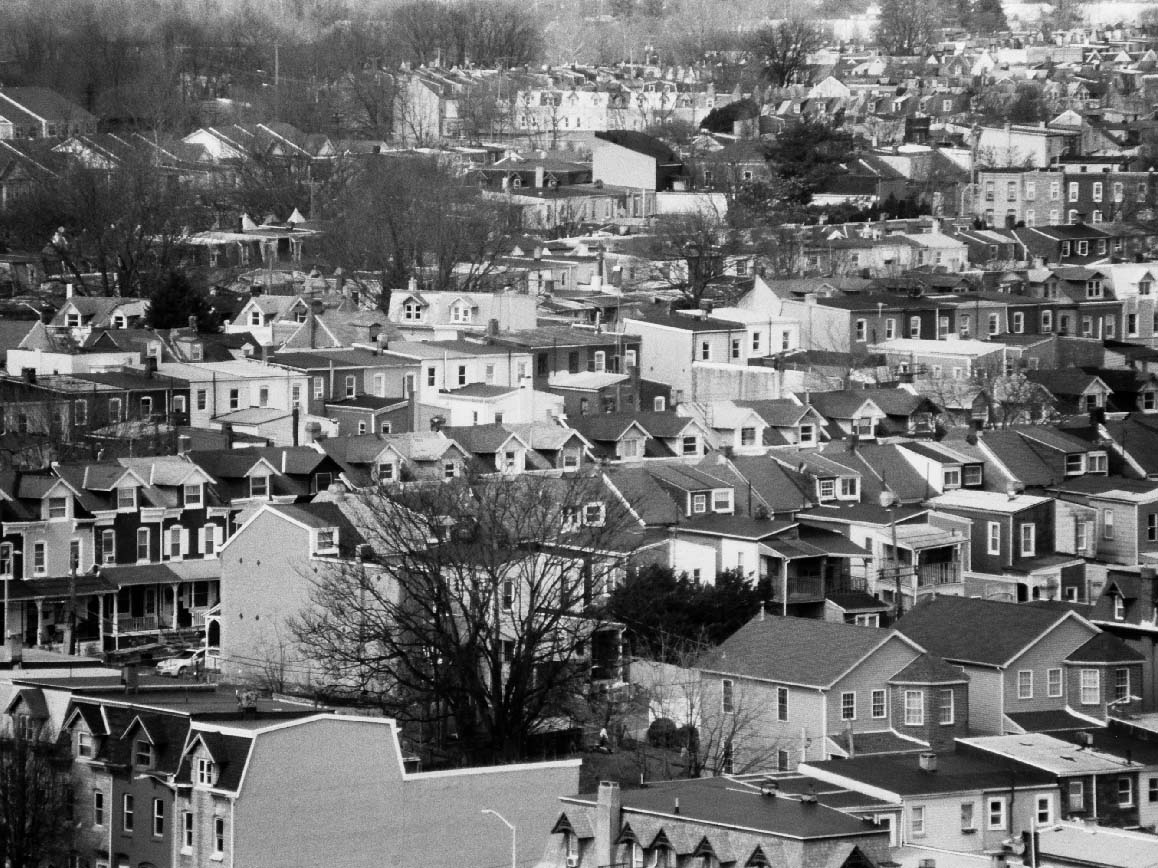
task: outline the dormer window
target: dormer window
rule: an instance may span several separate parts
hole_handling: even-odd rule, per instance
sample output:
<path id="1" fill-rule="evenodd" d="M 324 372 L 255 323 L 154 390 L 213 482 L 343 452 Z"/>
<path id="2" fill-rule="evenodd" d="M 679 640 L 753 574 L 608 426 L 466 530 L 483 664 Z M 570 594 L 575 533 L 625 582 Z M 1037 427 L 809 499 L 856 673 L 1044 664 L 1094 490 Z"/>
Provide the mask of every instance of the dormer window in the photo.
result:
<path id="1" fill-rule="evenodd" d="M 704 514 L 707 510 L 707 494 L 696 494 L 692 496 L 692 510 L 693 514 Z"/>
<path id="2" fill-rule="evenodd" d="M 390 462 L 378 463 L 378 478 L 379 482 L 385 484 L 395 481 L 395 465 Z"/>
<path id="3" fill-rule="evenodd" d="M 451 307 L 450 313 L 452 322 L 457 323 L 471 323 L 473 314 L 471 307 L 464 301 L 459 300 L 455 302 Z"/>
<path id="4" fill-rule="evenodd" d="M 79 312 L 71 311 L 66 316 L 66 325 L 70 328 L 79 328 L 81 324 L 81 317 Z"/>
<path id="5" fill-rule="evenodd" d="M 249 484 L 250 490 L 249 494 L 250 498 L 259 499 L 266 499 L 269 495 L 269 480 L 268 476 L 256 476 L 250 477 Z"/>
<path id="6" fill-rule="evenodd" d="M 121 487 L 117 489 L 117 510 L 136 510 L 137 506 L 137 493 L 135 487 Z"/>
<path id="7" fill-rule="evenodd" d="M 217 777 L 215 763 L 210 758 L 198 758 L 196 762 L 196 784 L 204 786 L 211 786 L 215 785 Z"/>
<path id="8" fill-rule="evenodd" d="M 423 314 L 423 307 L 421 303 L 414 299 L 410 299 L 403 303 L 403 319 L 406 321 L 421 321 Z"/>
<path id="9" fill-rule="evenodd" d="M 112 318 L 112 328 L 117 329 L 122 329 L 126 327 L 126 321 L 124 315 L 118 314 Z"/>
<path id="10" fill-rule="evenodd" d="M 943 469 L 943 490 L 955 489 L 961 487 L 961 468 L 957 467 L 949 467 Z"/>
<path id="11" fill-rule="evenodd" d="M 79 729 L 75 734 L 74 739 L 74 755 L 79 758 L 90 759 L 95 757 L 96 753 L 96 745 L 93 736 L 89 733 Z"/>
<path id="12" fill-rule="evenodd" d="M 836 479 L 818 479 L 818 495 L 821 500 L 831 499 L 835 499 L 835 493 Z"/>
<path id="13" fill-rule="evenodd" d="M 1091 452 L 1086 454 L 1086 472 L 1093 474 L 1104 474 L 1108 473 L 1108 455 L 1104 452 Z"/>
<path id="14" fill-rule="evenodd" d="M 199 342 L 195 342 L 190 345 L 190 357 L 191 361 L 202 361 L 204 357 L 203 345 Z"/>
<path id="15" fill-rule="evenodd" d="M 812 445 L 816 443 L 815 426 L 811 424 L 803 424 L 799 426 L 799 443 L 802 445 Z"/>
<path id="16" fill-rule="evenodd" d="M 584 505 L 583 513 L 583 522 L 586 526 L 599 527 L 604 524 L 606 511 L 604 503 L 595 502 Z"/>
<path id="17" fill-rule="evenodd" d="M 1119 621 L 1125 620 L 1125 599 L 1119 594 L 1115 594 L 1113 597 L 1113 612 L 1114 620 Z"/>
<path id="18" fill-rule="evenodd" d="M 968 465 L 963 468 L 963 484 L 967 487 L 979 486 L 983 484 L 983 467 L 980 465 Z"/>
<path id="19" fill-rule="evenodd" d="M 260 310 L 254 309 L 250 315 L 250 326 L 262 326 L 262 315 Z"/>
<path id="20" fill-rule="evenodd" d="M 1103 283 L 1101 279 L 1091 279 L 1086 282 L 1086 298 L 1101 298 L 1103 295 Z"/>
<path id="21" fill-rule="evenodd" d="M 840 499 L 855 500 L 859 498 L 859 479 L 856 477 L 841 477 L 839 481 L 840 487 L 839 495 Z"/>
<path id="22" fill-rule="evenodd" d="M 68 497 L 49 497 L 47 504 L 47 515 L 48 519 L 63 519 L 68 517 Z"/>
<path id="23" fill-rule="evenodd" d="M 183 486 L 184 498 L 184 504 L 186 508 L 200 508 L 203 504 L 203 498 L 202 485 L 199 483 L 195 484 L 188 484 Z"/>
<path id="24" fill-rule="evenodd" d="M 1085 470 L 1085 455 L 1080 453 L 1067 455 L 1065 461 L 1065 472 L 1067 476 L 1074 475 L 1081 475 Z"/>
<path id="25" fill-rule="evenodd" d="M 151 768 L 155 762 L 154 746 L 146 740 L 139 739 L 134 742 L 133 757 L 133 765 L 139 768 Z"/>
<path id="26" fill-rule="evenodd" d="M 315 553 L 331 553 L 337 551 L 337 543 L 338 533 L 337 528 L 319 528 L 316 532 L 316 542 Z"/>
<path id="27" fill-rule="evenodd" d="M 730 513 L 734 511 L 734 495 L 733 490 L 729 488 L 723 489 L 715 489 L 712 493 L 712 511 L 718 513 Z"/>

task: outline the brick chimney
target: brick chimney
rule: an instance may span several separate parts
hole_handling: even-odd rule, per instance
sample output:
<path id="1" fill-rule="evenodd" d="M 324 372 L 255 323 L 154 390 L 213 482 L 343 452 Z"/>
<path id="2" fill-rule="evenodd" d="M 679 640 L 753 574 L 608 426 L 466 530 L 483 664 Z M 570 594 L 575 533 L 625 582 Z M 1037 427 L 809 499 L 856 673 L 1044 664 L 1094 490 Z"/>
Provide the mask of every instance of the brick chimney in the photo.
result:
<path id="1" fill-rule="evenodd" d="M 621 795 L 619 782 L 603 781 L 599 783 L 594 822 L 594 835 L 595 841 L 594 864 L 598 866 L 613 865 L 614 843 L 619 834 L 621 823 Z"/>

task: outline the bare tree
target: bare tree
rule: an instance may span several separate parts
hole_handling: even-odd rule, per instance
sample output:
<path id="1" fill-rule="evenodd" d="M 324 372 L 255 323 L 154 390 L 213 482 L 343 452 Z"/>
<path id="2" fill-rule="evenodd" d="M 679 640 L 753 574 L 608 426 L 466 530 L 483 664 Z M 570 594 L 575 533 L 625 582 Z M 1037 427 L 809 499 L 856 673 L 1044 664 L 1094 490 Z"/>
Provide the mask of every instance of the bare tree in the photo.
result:
<path id="1" fill-rule="evenodd" d="M 691 306 L 699 306 L 711 283 L 725 274 L 729 256 L 738 252 L 741 246 L 738 235 L 728 225 L 709 197 L 703 197 L 702 207 L 686 213 L 659 216 L 654 223 L 652 236 L 643 255 L 652 261 L 653 278 L 665 281 L 680 291 Z"/>
<path id="2" fill-rule="evenodd" d="M 938 21 L 937 3 L 926 0 L 883 0 L 876 42 L 891 55 L 909 56 L 920 53 L 931 41 Z"/>
<path id="3" fill-rule="evenodd" d="M 819 49 L 823 43 L 823 34 L 809 19 L 798 16 L 788 18 L 776 24 L 764 26 L 752 34 L 749 49 L 756 60 L 763 64 L 763 78 L 775 87 L 783 87 L 796 80 L 807 63 L 809 54 Z"/>
<path id="4" fill-rule="evenodd" d="M 0 859 L 13 868 L 36 868 L 50 862 L 63 863 L 67 858 L 76 824 L 72 815 L 75 795 L 71 766 L 72 759 L 66 743 L 59 742 L 47 726 L 20 726 L 29 719 L 17 716 L 13 725 L 0 739 Z"/>
<path id="5" fill-rule="evenodd" d="M 358 528 L 374 551 L 374 558 L 335 563 L 315 576 L 311 603 L 290 626 L 305 654 L 325 669 L 326 680 L 371 699 L 414 731 L 422 742 L 484 760 L 525 756 L 531 735 L 582 693 L 594 676 L 615 681 L 619 630 L 605 621 L 597 604 L 608 582 L 617 579 L 625 555 L 617 542 L 633 521 L 627 509 L 607 494 L 600 476 L 463 477 L 447 484 L 371 493 L 349 504 L 359 512 Z"/>

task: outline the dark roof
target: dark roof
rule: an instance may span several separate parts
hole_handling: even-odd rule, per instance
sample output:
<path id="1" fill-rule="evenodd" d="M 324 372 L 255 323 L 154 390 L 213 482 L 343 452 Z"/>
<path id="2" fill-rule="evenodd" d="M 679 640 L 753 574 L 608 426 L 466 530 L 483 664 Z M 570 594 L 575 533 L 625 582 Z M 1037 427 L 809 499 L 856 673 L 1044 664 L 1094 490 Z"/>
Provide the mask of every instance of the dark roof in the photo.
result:
<path id="1" fill-rule="evenodd" d="M 1079 718 L 1064 709 L 1047 710 L 1026 712 L 1013 712 L 1005 714 L 1012 722 L 1026 732 L 1051 733 L 1060 733 L 1091 729 L 1094 725 L 1087 719 Z"/>
<path id="2" fill-rule="evenodd" d="M 595 138 L 611 143 L 654 158 L 660 163 L 679 163 L 679 159 L 672 149 L 660 140 L 644 133 L 630 130 L 617 129 L 595 132 Z"/>
<path id="3" fill-rule="evenodd" d="M 969 680 L 968 675 L 960 668 L 947 663 L 942 658 L 926 653 L 917 658 L 890 679 L 889 683 L 904 684 L 945 684 L 958 683 Z"/>
<path id="4" fill-rule="evenodd" d="M 774 799 L 760 796 L 757 788 L 743 786 L 725 776 L 654 783 L 645 788 L 621 791 L 622 821 L 628 825 L 638 816 L 658 815 L 671 817 L 675 822 L 708 823 L 724 827 L 736 827 L 794 839 L 828 838 L 845 836 L 857 838 L 878 833 L 887 834 L 887 829 L 867 825 L 857 817 L 819 804 L 806 804 L 797 799 L 782 797 Z M 591 794 L 564 799 L 564 803 L 579 801 L 594 805 L 597 796 Z M 673 806 L 678 798 L 679 814 L 675 815 Z"/>
<path id="5" fill-rule="evenodd" d="M 809 686 L 829 686 L 855 664 L 892 636 L 894 632 L 834 622 L 763 614 L 752 619 L 700 662 L 703 669 L 712 671 Z"/>
<path id="6" fill-rule="evenodd" d="M 957 793 L 980 789 L 1009 788 L 1011 779 L 1008 762 L 964 753 L 938 754 L 936 772 L 921 769 L 916 758 L 910 755 L 857 757 L 809 763 L 812 767 L 905 796 L 945 793 Z M 1023 787 L 1050 785 L 1055 783 L 1053 776 L 1041 770 L 1026 767 L 1018 769 L 1016 786 Z"/>
<path id="7" fill-rule="evenodd" d="M 1040 636 L 1070 614 L 1005 602 L 953 596 L 935 596 L 919 603 L 897 622 L 895 628 L 931 652 L 949 660 L 1000 667 L 1006 664 L 1023 651 Z"/>
<path id="8" fill-rule="evenodd" d="M 861 406 L 874 399 L 863 390 L 843 390 L 828 392 L 813 392 L 810 396 L 810 403 L 821 415 L 830 418 L 849 419 Z"/>
<path id="9" fill-rule="evenodd" d="M 650 312 L 625 316 L 624 320 L 633 320 L 693 332 L 715 332 L 746 331 L 746 325 L 737 322 L 687 315 L 654 313 Z"/>
<path id="10" fill-rule="evenodd" d="M 1066 657 L 1066 661 L 1070 662 L 1091 663 L 1140 663 L 1145 659 L 1142 654 L 1128 645 L 1120 638 L 1109 633 L 1102 632 L 1094 636 L 1079 648 Z"/>
<path id="11" fill-rule="evenodd" d="M 329 407 L 355 409 L 382 410 L 401 405 L 407 402 L 407 398 L 397 397 L 381 397 L 369 394 L 364 394 L 358 396 L 337 401 L 327 401 L 325 406 Z"/>
<path id="12" fill-rule="evenodd" d="M 735 456 L 730 459 L 737 472 L 751 485 L 754 492 L 772 513 L 793 512 L 813 506 L 809 495 L 810 487 L 808 480 L 796 471 L 785 467 L 778 462 L 765 456 Z"/>
<path id="13" fill-rule="evenodd" d="M 848 592 L 831 592 L 826 594 L 826 600 L 846 612 L 883 612 L 891 610 L 892 606 L 864 591 L 850 591 Z"/>

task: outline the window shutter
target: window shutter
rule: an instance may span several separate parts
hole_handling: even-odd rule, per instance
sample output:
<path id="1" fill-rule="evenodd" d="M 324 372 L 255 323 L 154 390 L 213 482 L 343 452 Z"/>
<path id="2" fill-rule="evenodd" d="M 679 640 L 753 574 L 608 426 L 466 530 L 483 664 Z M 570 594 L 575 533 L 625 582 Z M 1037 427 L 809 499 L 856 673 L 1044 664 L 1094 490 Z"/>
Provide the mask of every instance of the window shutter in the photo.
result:
<path id="1" fill-rule="evenodd" d="M 182 556 L 189 554 L 189 530 L 183 528 L 181 531 L 180 549 Z"/>
<path id="2" fill-rule="evenodd" d="M 204 556 L 206 549 L 206 541 L 209 531 L 210 526 L 206 525 L 198 529 L 198 551 Z"/>

